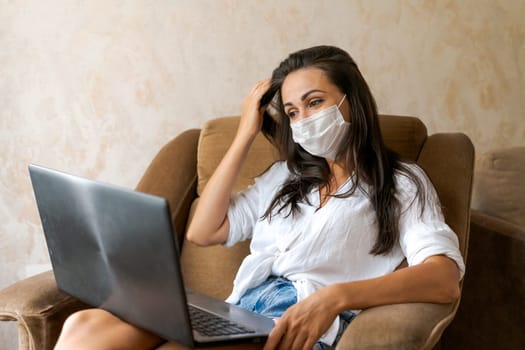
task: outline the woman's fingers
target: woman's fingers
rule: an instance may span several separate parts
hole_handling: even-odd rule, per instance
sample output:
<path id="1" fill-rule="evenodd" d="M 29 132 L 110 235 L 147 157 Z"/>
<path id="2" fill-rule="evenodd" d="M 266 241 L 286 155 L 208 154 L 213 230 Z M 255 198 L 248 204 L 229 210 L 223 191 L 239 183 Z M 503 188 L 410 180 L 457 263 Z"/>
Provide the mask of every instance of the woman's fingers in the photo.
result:
<path id="1" fill-rule="evenodd" d="M 281 322 L 281 320 L 275 320 L 276 323 L 275 326 L 270 333 L 266 342 L 263 350 L 271 350 L 278 349 L 279 344 L 286 331 L 286 324 L 285 322 Z"/>
<path id="2" fill-rule="evenodd" d="M 259 81 L 253 86 L 252 90 L 255 92 L 259 91 L 263 91 L 262 93 L 264 94 L 268 89 L 270 86 L 271 79 L 264 79 Z"/>
<path id="3" fill-rule="evenodd" d="M 260 103 L 262 97 L 268 90 L 270 86 L 270 79 L 266 79 L 258 82 L 254 85 L 244 100 L 241 118 L 241 123 L 239 127 L 239 132 L 250 137 L 254 137 L 260 130 L 262 125 L 262 118 L 265 108 L 261 108 Z"/>

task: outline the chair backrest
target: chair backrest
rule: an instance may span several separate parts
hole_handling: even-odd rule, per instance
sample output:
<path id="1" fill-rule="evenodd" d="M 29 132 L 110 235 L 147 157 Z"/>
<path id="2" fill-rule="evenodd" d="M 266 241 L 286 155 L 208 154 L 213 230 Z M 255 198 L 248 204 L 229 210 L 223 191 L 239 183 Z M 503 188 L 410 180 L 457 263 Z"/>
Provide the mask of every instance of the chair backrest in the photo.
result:
<path id="1" fill-rule="evenodd" d="M 471 141 L 464 133 L 438 133 L 429 136 L 426 141 L 416 162 L 427 172 L 438 194 L 446 222 L 458 236 L 460 251 L 466 261 L 469 233 L 471 199 L 475 158 L 474 147 Z"/>
<path id="2" fill-rule="evenodd" d="M 224 117 L 208 121 L 201 132 L 197 159 L 198 167 L 198 186 L 197 191 L 199 195 L 221 160 L 231 143 L 235 135 L 239 121 L 239 117 Z M 380 124 L 385 142 L 390 147 L 403 156 L 411 160 L 416 160 L 427 137 L 426 127 L 417 117 L 389 116 L 380 116 Z M 279 158 L 275 149 L 261 133 L 253 143 L 237 182 L 233 191 L 242 190 L 252 182 L 254 177 L 260 174 Z"/>
<path id="3" fill-rule="evenodd" d="M 468 227 L 474 153 L 470 140 L 464 134 L 438 134 L 427 137 L 427 129 L 419 119 L 414 117 L 383 115 L 379 119 L 384 141 L 388 146 L 406 158 L 415 161 L 425 169 L 436 188 L 443 207 L 446 220 L 458 235 L 462 252 L 465 257 L 468 238 Z M 186 284 L 192 288 L 223 298 L 229 294 L 234 276 L 241 261 L 248 252 L 249 243 L 241 243 L 232 248 L 217 247 L 200 248 L 185 241 L 182 256 Z M 233 140 L 239 121 L 239 117 L 224 117 L 208 121 L 200 133 L 197 161 L 198 178 L 197 195 L 200 194 Z M 276 150 L 264 136 L 259 135 L 252 146 L 240 175 L 234 187 L 234 191 L 239 191 L 251 184 L 254 177 L 260 174 L 279 158 Z"/>

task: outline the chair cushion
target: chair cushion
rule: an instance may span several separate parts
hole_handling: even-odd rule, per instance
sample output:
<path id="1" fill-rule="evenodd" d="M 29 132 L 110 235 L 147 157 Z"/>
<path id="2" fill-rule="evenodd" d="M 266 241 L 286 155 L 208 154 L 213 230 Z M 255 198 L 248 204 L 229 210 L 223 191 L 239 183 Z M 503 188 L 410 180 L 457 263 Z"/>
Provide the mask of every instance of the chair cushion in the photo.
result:
<path id="1" fill-rule="evenodd" d="M 427 137 L 427 129 L 421 120 L 415 117 L 386 115 L 380 115 L 379 118 L 380 127 L 385 144 L 404 158 L 409 160 L 416 161 L 420 153 L 422 147 Z"/>
<path id="2" fill-rule="evenodd" d="M 512 147 L 514 148 L 498 149 L 487 152 L 478 157 L 475 169 L 475 175 L 473 193 L 472 207 L 485 213 L 510 222 L 519 226 L 525 226 L 525 183 L 523 179 L 525 175 L 525 147 Z"/>
<path id="3" fill-rule="evenodd" d="M 215 170 L 234 138 L 239 122 L 239 117 L 224 117 L 207 121 L 201 132 L 197 157 L 198 167 L 198 185 L 197 192 L 199 196 L 205 185 Z M 383 115 L 379 117 L 380 127 L 386 144 L 407 159 L 416 160 L 427 135 L 426 127 L 419 119 L 414 117 Z M 243 189 L 252 183 L 253 177 L 259 175 L 278 159 L 278 152 L 273 146 L 263 135 L 259 134 L 251 147 L 238 179 L 234 187 L 235 192 Z"/>
<path id="4" fill-rule="evenodd" d="M 460 252 L 465 258 L 468 241 L 469 211 L 471 205 L 471 197 L 474 162 L 474 147 L 471 141 L 464 133 L 436 133 L 428 137 L 418 159 L 417 163 L 424 169 L 436 189 L 446 222 L 458 236 Z"/>
<path id="5" fill-rule="evenodd" d="M 200 195 L 206 184 L 220 162 L 233 140 L 236 133 L 239 121 L 239 117 L 223 117 L 208 121 L 203 128 L 201 132 L 197 156 L 197 163 L 198 181 L 197 194 Z M 269 141 L 260 133 L 253 142 L 236 183 L 232 191 L 236 192 L 245 188 L 252 183 L 253 178 L 265 171 L 266 169 L 278 159 L 278 155 L 277 151 Z"/>

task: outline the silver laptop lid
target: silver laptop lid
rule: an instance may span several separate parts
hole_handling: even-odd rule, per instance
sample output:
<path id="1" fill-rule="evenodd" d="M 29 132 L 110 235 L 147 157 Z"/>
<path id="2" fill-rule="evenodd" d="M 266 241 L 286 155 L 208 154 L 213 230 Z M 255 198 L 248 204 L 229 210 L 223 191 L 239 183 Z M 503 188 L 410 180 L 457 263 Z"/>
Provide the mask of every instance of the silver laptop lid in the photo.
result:
<path id="1" fill-rule="evenodd" d="M 63 173 L 36 165 L 30 165 L 29 170 L 55 276 L 59 289 L 93 306 L 105 309 L 126 321 L 153 332 L 164 338 L 177 341 L 188 346 L 193 346 L 193 340 L 182 279 L 178 262 L 178 250 L 172 232 L 168 203 L 165 199 Z"/>

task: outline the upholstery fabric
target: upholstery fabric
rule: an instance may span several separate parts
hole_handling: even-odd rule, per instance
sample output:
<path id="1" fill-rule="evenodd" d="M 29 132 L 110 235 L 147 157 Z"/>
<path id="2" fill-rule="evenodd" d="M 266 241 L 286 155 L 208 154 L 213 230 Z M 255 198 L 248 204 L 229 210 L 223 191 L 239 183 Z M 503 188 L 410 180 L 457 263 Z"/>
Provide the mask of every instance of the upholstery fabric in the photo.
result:
<path id="1" fill-rule="evenodd" d="M 146 170 L 143 176 L 137 185 L 136 190 L 142 192 L 167 198 L 172 215 L 172 223 L 178 237 L 179 245 L 182 241 L 187 219 L 191 204 L 195 196 L 197 181 L 196 165 L 197 161 L 197 146 L 200 134 L 200 130 L 193 129 L 184 132 L 172 140 L 159 151 Z"/>
<path id="2" fill-rule="evenodd" d="M 379 118 L 380 127 L 385 144 L 401 155 L 405 158 L 416 162 L 427 137 L 427 130 L 424 124 L 418 119 L 413 117 L 401 116 L 380 115 Z"/>
<path id="3" fill-rule="evenodd" d="M 198 184 L 197 193 L 200 195 L 207 182 L 213 173 L 231 144 L 235 135 L 239 121 L 239 117 L 224 117 L 208 121 L 201 132 L 198 150 Z M 242 190 L 252 183 L 252 179 L 268 168 L 278 157 L 277 151 L 263 135 L 259 134 L 254 141 L 245 161 L 233 190 L 235 192 Z"/>
<path id="4" fill-rule="evenodd" d="M 454 320 L 444 334 L 442 340 L 445 349 L 525 349 L 525 333 L 522 328 L 525 323 L 525 240 L 525 225 L 523 224 L 525 208 L 524 186 L 525 168 L 525 147 L 507 148 L 487 152 L 479 157 L 476 165 L 473 198 L 473 207 L 477 208 L 472 211 L 468 251 L 467 272 L 463 285 L 462 300 Z"/>
<path id="5" fill-rule="evenodd" d="M 470 202 L 472 187 L 473 175 L 472 170 L 474 166 L 474 148 L 469 138 L 462 134 L 452 133 L 445 134 L 433 134 L 427 140 L 418 160 L 418 164 L 422 166 L 426 171 L 430 178 L 436 188 L 441 203 L 444 216 L 447 223 L 456 233 L 464 232 L 468 232 L 469 228 Z M 465 258 L 466 248 L 468 244 L 468 235 L 463 235 L 459 234 L 459 247 Z M 465 174 L 462 176 L 455 176 L 455 174 Z"/>
<path id="6" fill-rule="evenodd" d="M 374 350 L 379 349 L 432 349 L 440 333 L 436 334 L 436 324 L 440 325 L 440 322 L 447 323 L 454 314 L 450 314 L 456 306 L 452 304 L 409 303 L 376 307 L 364 311 L 355 318 L 345 332 L 337 348 L 344 349 Z"/>
<path id="7" fill-rule="evenodd" d="M 19 349 L 28 349 L 32 350 L 51 349 L 57 340 L 62 324 L 71 313 L 87 307 L 85 304 L 61 292 L 57 288 L 52 272 L 48 271 L 14 284 L 0 291 L 0 320 L 7 321 L 17 321 L 19 333 Z"/>
<path id="8" fill-rule="evenodd" d="M 185 285 L 189 288 L 194 289 L 223 300 L 226 299 L 231 292 L 235 275 L 243 259 L 249 252 L 249 241 L 242 242 L 230 248 L 222 246 L 200 247 L 188 241 L 184 241 L 183 249 L 181 255 L 181 262 Z M 198 198 L 193 204 L 190 216 L 190 221 L 198 201 Z"/>
<path id="9" fill-rule="evenodd" d="M 478 157 L 475 170 L 474 189 L 472 201 L 472 207 L 488 214 L 523 227 L 525 227 L 525 146 L 511 148 L 492 150 L 485 153 Z"/>
<path id="10" fill-rule="evenodd" d="M 467 264 L 467 273 L 463 284 L 462 299 L 456 317 L 444 334 L 442 341 L 445 349 L 525 349 L 525 333 L 522 328 L 525 323 L 525 250 L 525 228 L 513 224 L 478 211 L 473 210 L 471 220 L 471 231 Z"/>

